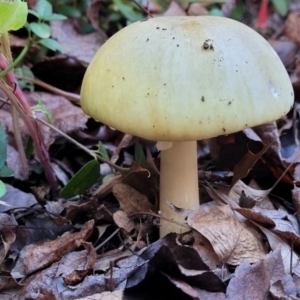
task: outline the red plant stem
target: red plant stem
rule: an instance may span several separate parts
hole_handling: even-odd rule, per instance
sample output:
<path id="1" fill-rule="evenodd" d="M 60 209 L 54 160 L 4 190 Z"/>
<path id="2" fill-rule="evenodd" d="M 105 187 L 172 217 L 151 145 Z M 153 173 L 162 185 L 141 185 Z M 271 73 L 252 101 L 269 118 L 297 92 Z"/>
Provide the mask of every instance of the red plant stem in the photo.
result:
<path id="1" fill-rule="evenodd" d="M 15 77 L 13 71 L 9 71 L 4 77 L 5 83 L 12 89 L 10 89 L 3 85 L 2 88 L 4 92 L 18 111 L 28 129 L 29 133 L 33 140 L 34 147 L 37 155 L 42 165 L 47 179 L 52 189 L 53 194 L 57 197 L 58 191 L 58 183 L 54 172 L 51 166 L 48 152 L 43 140 L 43 137 L 38 123 L 37 122 L 29 104 L 22 91 L 18 85 Z M 7 61 L 4 56 L 0 53 L 0 69 L 5 70 L 9 65 Z"/>
<path id="2" fill-rule="evenodd" d="M 258 20 L 257 18 L 256 28 L 266 29 L 265 28 L 267 27 L 268 11 L 268 0 L 262 0 L 262 2 L 261 2 L 258 14 Z"/>

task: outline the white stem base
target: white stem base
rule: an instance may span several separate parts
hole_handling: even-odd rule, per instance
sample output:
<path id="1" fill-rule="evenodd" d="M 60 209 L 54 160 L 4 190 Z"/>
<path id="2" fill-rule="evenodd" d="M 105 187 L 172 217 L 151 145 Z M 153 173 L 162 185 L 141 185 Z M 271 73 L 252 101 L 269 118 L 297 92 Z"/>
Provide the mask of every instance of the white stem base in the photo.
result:
<path id="1" fill-rule="evenodd" d="M 191 142 L 174 142 L 172 147 L 161 152 L 160 183 L 160 207 L 161 215 L 167 218 L 181 223 L 185 222 L 184 218 L 179 215 L 172 210 L 166 202 L 170 202 L 180 208 L 191 209 L 197 209 L 199 205 L 198 178 L 197 157 L 197 144 L 196 140 Z M 173 223 L 165 220 L 161 219 L 160 224 L 160 236 L 162 237 L 171 232 L 175 232 L 180 233 L 186 231 L 185 227 Z"/>

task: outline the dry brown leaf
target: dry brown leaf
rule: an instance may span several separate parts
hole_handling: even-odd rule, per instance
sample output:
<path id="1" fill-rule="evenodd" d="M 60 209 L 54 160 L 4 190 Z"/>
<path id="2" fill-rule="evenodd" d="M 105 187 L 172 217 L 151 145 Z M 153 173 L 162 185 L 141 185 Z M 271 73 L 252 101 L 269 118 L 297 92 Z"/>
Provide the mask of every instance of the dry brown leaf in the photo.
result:
<path id="1" fill-rule="evenodd" d="M 287 39 L 283 39 L 279 40 L 271 39 L 273 40 L 268 40 L 268 41 L 277 53 L 281 59 L 283 63 L 287 69 L 291 69 L 295 67 L 295 57 L 299 49 L 298 45 L 295 43 Z"/>
<path id="2" fill-rule="evenodd" d="M 95 54 L 105 41 L 107 37 L 103 34 L 99 35 L 99 32 L 95 32 L 88 34 L 80 34 L 75 30 L 74 21 L 70 19 L 63 21 L 51 21 L 51 36 L 59 42 L 63 48 L 65 54 L 76 59 L 82 63 L 86 66 L 88 65 Z"/>
<path id="3" fill-rule="evenodd" d="M 292 198 L 294 206 L 296 209 L 296 215 L 299 225 L 300 223 L 300 188 L 294 185 L 294 189 L 292 191 Z"/>
<path id="4" fill-rule="evenodd" d="M 7 147 L 7 165 L 14 173 L 14 177 L 15 179 L 24 180 L 28 178 L 27 170 L 23 170 L 23 169 L 19 153 L 18 152 L 15 148 L 8 144 Z M 10 115 L 7 112 L 8 116 Z"/>
<path id="5" fill-rule="evenodd" d="M 229 197 L 235 201 L 240 201 L 240 198 L 242 194 L 243 191 L 247 197 L 251 197 L 254 201 L 259 202 L 263 201 L 268 195 L 270 193 L 271 189 L 267 190 L 262 190 L 254 189 L 244 183 L 243 181 L 239 180 L 230 190 Z"/>
<path id="6" fill-rule="evenodd" d="M 291 276 L 285 273 L 279 248 L 272 252 L 258 262 L 252 265 L 245 261 L 242 262 L 236 269 L 233 277 L 230 281 L 226 293 L 227 299 L 269 299 L 269 290 L 271 284 L 279 280 L 283 282 L 286 296 L 296 296 L 296 288 Z"/>
<path id="7" fill-rule="evenodd" d="M 147 149 L 147 155 L 145 165 L 141 166 L 134 162 L 131 167 L 128 175 L 123 178 L 122 183 L 126 184 L 130 186 L 147 197 L 151 203 L 152 203 L 156 206 L 154 211 L 157 212 L 158 208 L 159 181 L 159 172 L 150 153 L 149 149 Z"/>
<path id="8" fill-rule="evenodd" d="M 199 232 L 195 231 L 193 232 L 194 242 L 192 246 L 195 250 L 196 250 L 203 261 L 210 269 L 210 270 L 214 270 L 221 267 L 222 263 L 208 240 L 202 235 Z"/>
<path id="9" fill-rule="evenodd" d="M 258 223 L 267 227 L 272 227 L 272 231 L 276 232 L 278 234 L 283 237 L 288 241 L 298 247 L 300 246 L 299 226 L 296 220 L 295 216 L 289 214 L 282 209 L 275 210 L 265 209 L 257 207 L 250 209 L 234 209 L 248 219 L 252 221 L 258 222 Z"/>
<path id="10" fill-rule="evenodd" d="M 291 272 L 291 264 L 292 266 L 292 273 L 294 273 L 298 276 L 300 276 L 300 262 L 298 254 L 294 252 L 288 244 L 274 233 L 268 229 L 263 227 L 256 223 L 253 223 L 259 228 L 260 228 L 267 238 L 269 243 L 272 250 L 280 249 L 280 251 L 285 271 L 287 274 Z"/>
<path id="11" fill-rule="evenodd" d="M 135 213 L 142 212 L 149 212 L 155 210 L 155 208 L 149 201 L 147 197 L 134 189 L 128 185 L 121 183 L 114 185 L 112 191 L 115 197 L 116 197 L 120 204 L 120 208 L 128 215 Z"/>
<path id="12" fill-rule="evenodd" d="M 178 289 L 182 290 L 185 294 L 189 296 L 193 299 L 198 300 L 200 300 L 196 291 L 194 288 L 185 282 L 181 280 L 174 278 L 168 275 L 163 273 Z"/>
<path id="13" fill-rule="evenodd" d="M 94 196 L 100 199 L 104 197 L 110 193 L 114 185 L 118 183 L 121 183 L 123 176 L 121 175 L 116 175 L 116 176 L 109 178 L 106 182 L 102 184 L 93 192 L 93 196 Z"/>
<path id="14" fill-rule="evenodd" d="M 248 151 L 246 155 L 240 160 L 238 164 L 236 164 L 233 171 L 234 175 L 232 179 L 231 186 L 232 187 L 242 178 L 246 177 L 251 169 L 252 169 L 254 165 L 268 149 L 271 145 L 261 145 L 260 149 L 256 149 L 254 150 L 259 150 L 254 153 L 251 151 L 253 149 L 248 149 Z"/>
<path id="15" fill-rule="evenodd" d="M 122 149 L 126 148 L 134 142 L 134 137 L 132 135 L 128 134 L 124 134 L 124 137 L 123 135 L 122 139 L 115 150 L 114 151 L 111 157 L 111 161 L 112 163 L 116 163 L 119 158 L 120 152 Z"/>
<path id="16" fill-rule="evenodd" d="M 48 266 L 53 263 L 61 259 L 64 255 L 77 248 L 82 244 L 82 240 L 86 240 L 91 234 L 93 229 L 94 223 L 94 219 L 85 224 L 82 228 L 80 232 L 70 234 L 66 236 L 61 237 L 53 241 L 47 242 L 41 245 L 30 245 L 26 247 L 22 250 L 23 262 L 26 274 L 30 274 L 35 271 Z"/>
<path id="17" fill-rule="evenodd" d="M 118 227 L 123 229 L 129 233 L 134 229 L 135 225 L 133 221 L 129 219 L 126 213 L 126 212 L 119 210 L 113 214 L 113 218 L 115 222 Z"/>
<path id="18" fill-rule="evenodd" d="M 175 1 L 171 1 L 171 2 L 168 8 L 163 14 L 163 16 L 186 16 L 186 13 L 180 5 Z"/>
<path id="19" fill-rule="evenodd" d="M 131 251 L 127 250 L 123 251 L 119 249 L 113 249 L 115 250 L 108 251 L 105 253 L 97 257 L 97 260 L 94 266 L 94 270 L 97 271 L 101 271 L 105 272 L 105 271 L 109 270 L 111 262 L 114 262 L 115 264 L 119 261 L 122 261 L 125 257 L 125 259 L 129 257 L 129 258 L 133 256 Z M 134 262 L 130 263 L 132 264 L 126 267 L 134 266 L 138 257 L 134 255 Z"/>
<path id="20" fill-rule="evenodd" d="M 237 204 L 239 200 L 239 197 L 237 200 L 237 197 L 229 197 L 228 194 L 230 190 L 229 187 L 221 185 L 215 184 L 210 184 L 209 182 L 205 182 L 203 185 L 209 195 L 218 205 L 222 205 L 227 204 L 234 208 L 239 208 L 239 205 Z"/>
<path id="21" fill-rule="evenodd" d="M 72 252 L 65 255 L 60 261 L 56 276 L 62 275 L 65 285 L 73 285 L 78 283 L 87 275 L 89 271 L 93 268 L 97 258 L 97 254 L 94 248 L 91 243 L 85 242 L 82 241 L 81 245 L 86 249 L 78 252 Z"/>
<path id="22" fill-rule="evenodd" d="M 298 44 L 300 43 L 300 12 L 298 11 L 294 11 L 296 12 L 289 13 L 285 23 L 285 35 L 293 41 Z"/>
<path id="23" fill-rule="evenodd" d="M 4 260 L 9 250 L 11 245 L 15 242 L 16 238 L 16 234 L 15 234 L 14 230 L 18 224 L 15 219 L 13 215 L 9 215 L 4 213 L 0 213 L 0 233 L 1 237 L 0 244 L 1 245 L 0 250 L 0 267 Z"/>
<path id="24" fill-rule="evenodd" d="M 57 299 L 53 291 L 53 280 L 55 276 L 57 270 L 57 266 L 58 265 L 54 264 L 50 267 L 43 271 L 39 272 L 32 276 L 23 282 L 23 286 L 22 290 L 12 297 L 11 300 L 30 299 L 38 299 L 57 300 Z"/>
<path id="25" fill-rule="evenodd" d="M 205 206 L 201 205 L 199 209 L 190 214 L 188 218 L 188 224 L 208 239 L 215 251 L 221 261 L 233 265 L 239 265 L 244 259 L 252 263 L 258 261 L 265 253 L 262 243 L 249 227 L 238 221 L 229 205 L 218 207 L 220 206 Z"/>
<path id="26" fill-rule="evenodd" d="M 116 290 L 112 292 L 107 292 L 99 293 L 89 296 L 83 298 L 79 298 L 76 300 L 122 300 L 123 298 L 123 290 Z"/>
<path id="27" fill-rule="evenodd" d="M 203 7 L 202 3 L 201 3 L 195 2 L 197 3 L 190 3 L 190 5 L 187 12 L 187 15 L 192 16 L 202 16 L 207 15 L 209 14 L 207 9 L 204 7 Z"/>
<path id="28" fill-rule="evenodd" d="M 0 212 L 3 212 L 16 209 L 24 209 L 24 210 L 36 204 L 37 204 L 37 202 L 34 196 L 30 193 L 26 193 L 12 186 L 13 185 L 5 184 L 7 191 L 5 195 L 1 197 L 1 201 L 5 202 L 8 205 L 0 205 Z"/>
<path id="29" fill-rule="evenodd" d="M 48 93 L 44 92 L 36 92 L 34 93 L 24 92 L 28 101 L 31 106 L 37 105 L 39 100 L 41 100 L 53 117 L 51 124 L 62 131 L 67 134 L 85 128 L 88 116 L 84 114 L 82 110 L 71 103 L 66 98 Z M 11 145 L 13 145 L 13 131 L 12 118 L 10 112 L 9 107 L 5 106 L 0 111 L 0 116 L 1 122 L 8 136 L 8 140 Z M 44 125 L 41 125 L 41 129 L 45 144 L 49 146 L 59 134 L 53 131 Z M 26 135 L 28 132 L 23 120 L 19 117 L 19 127 L 22 135 Z M 45 121 L 49 122 L 44 113 L 39 112 L 35 112 L 35 115 Z M 13 170 L 16 162 L 15 156 L 11 158 L 7 157 L 12 161 L 11 166 Z M 10 155 L 9 151 L 7 155 Z"/>

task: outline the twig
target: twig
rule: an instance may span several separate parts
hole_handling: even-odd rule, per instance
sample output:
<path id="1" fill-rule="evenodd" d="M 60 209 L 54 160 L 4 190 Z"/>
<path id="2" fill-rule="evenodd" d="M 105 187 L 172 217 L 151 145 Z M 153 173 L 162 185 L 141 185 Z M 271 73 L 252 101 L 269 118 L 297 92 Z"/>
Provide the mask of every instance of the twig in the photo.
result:
<path id="1" fill-rule="evenodd" d="M 42 119 L 38 118 L 36 118 L 37 121 L 50 128 L 61 135 L 62 136 L 72 143 L 90 155 L 95 159 L 107 164 L 112 168 L 113 168 L 123 174 L 125 173 L 125 174 L 129 172 L 131 170 L 128 168 L 123 168 L 102 157 L 96 153 L 80 143 L 66 134 L 59 129 L 47 122 Z M 0 102 L 2 102 L 7 105 L 11 105 L 11 104 L 0 98 Z"/>
<path id="2" fill-rule="evenodd" d="M 60 95 L 68 99 L 69 100 L 74 102 L 79 105 L 80 103 L 80 95 L 73 93 L 67 92 L 58 88 L 54 87 L 51 85 L 41 80 L 34 78 L 32 78 L 21 76 L 16 75 L 16 78 L 22 80 L 32 83 L 33 83 L 42 87 L 58 95 Z"/>
<path id="3" fill-rule="evenodd" d="M 153 16 L 148 9 L 146 9 L 142 6 L 136 1 L 134 0 L 130 0 L 135 4 L 148 16 L 152 18 L 153 18 Z"/>
<path id="4" fill-rule="evenodd" d="M 100 244 L 96 247 L 94 248 L 95 250 L 96 251 L 100 249 L 102 247 L 111 239 L 120 231 L 120 228 L 119 228 L 116 230 L 107 238 Z"/>
<path id="5" fill-rule="evenodd" d="M 128 216 L 128 217 L 132 217 L 138 215 L 148 215 L 156 217 L 164 220 L 181 226 L 187 228 L 191 230 L 192 228 L 189 226 L 179 222 L 175 221 L 172 219 L 167 218 L 161 215 L 150 212 L 140 212 L 136 213 L 133 213 Z"/>
<path id="6" fill-rule="evenodd" d="M 129 172 L 129 168 L 123 168 L 113 163 L 98 155 L 93 151 L 89 149 L 72 138 L 57 128 L 45 121 L 39 118 L 37 118 L 38 121 L 52 129 L 71 142 L 83 150 L 90 155 L 95 159 L 97 159 L 102 162 L 108 164 L 108 165 L 121 173 L 127 173 Z"/>

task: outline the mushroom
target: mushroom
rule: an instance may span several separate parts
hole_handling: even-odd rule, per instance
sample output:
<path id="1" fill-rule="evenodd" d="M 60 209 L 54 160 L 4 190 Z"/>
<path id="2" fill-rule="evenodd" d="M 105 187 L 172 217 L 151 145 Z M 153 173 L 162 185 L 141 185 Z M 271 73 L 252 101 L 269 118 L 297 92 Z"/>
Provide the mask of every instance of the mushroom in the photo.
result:
<path id="1" fill-rule="evenodd" d="M 186 209 L 196 209 L 199 205 L 197 162 L 197 140 L 204 139 L 235 132 L 275 120 L 285 115 L 293 104 L 294 95 L 289 77 L 279 57 L 267 41 L 252 29 L 236 21 L 221 17 L 204 16 L 200 17 L 159 17 L 133 23 L 112 36 L 99 50 L 91 62 L 84 77 L 81 93 L 81 106 L 87 114 L 100 121 L 123 132 L 147 139 L 168 142 L 170 147 L 161 151 L 160 192 L 160 209 L 162 216 L 183 223 L 183 218 L 171 210 L 167 202 Z M 173 231 L 182 232 L 184 228 L 171 222 L 161 220 L 161 236 Z"/>

